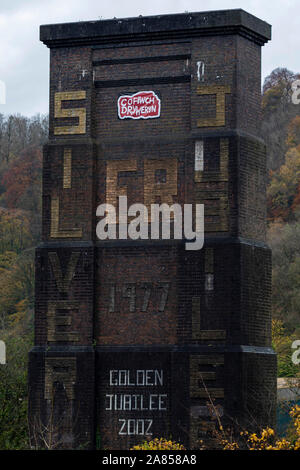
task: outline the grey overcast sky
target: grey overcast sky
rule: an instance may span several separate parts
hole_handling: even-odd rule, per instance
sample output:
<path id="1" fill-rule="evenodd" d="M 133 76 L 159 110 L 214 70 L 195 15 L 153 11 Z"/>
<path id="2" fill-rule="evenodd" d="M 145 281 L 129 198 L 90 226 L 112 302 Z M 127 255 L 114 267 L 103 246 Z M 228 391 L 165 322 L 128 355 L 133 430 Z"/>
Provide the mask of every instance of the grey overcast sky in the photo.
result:
<path id="1" fill-rule="evenodd" d="M 263 47 L 262 78 L 279 66 L 286 67 L 295 72 L 300 72 L 300 58 L 299 54 L 300 34 L 300 0 L 294 0 L 150 0 L 45 0 L 0 0 L 0 80 L 6 83 L 6 104 L 0 104 L 0 113 L 7 114 L 13 114 L 18 113 L 29 116 L 39 113 L 48 113 L 48 92 L 49 52 L 48 48 L 39 42 L 39 25 L 44 24 L 126 17 L 142 15 L 150 15 L 226 9 L 241 8 L 271 24 L 273 40 Z"/>

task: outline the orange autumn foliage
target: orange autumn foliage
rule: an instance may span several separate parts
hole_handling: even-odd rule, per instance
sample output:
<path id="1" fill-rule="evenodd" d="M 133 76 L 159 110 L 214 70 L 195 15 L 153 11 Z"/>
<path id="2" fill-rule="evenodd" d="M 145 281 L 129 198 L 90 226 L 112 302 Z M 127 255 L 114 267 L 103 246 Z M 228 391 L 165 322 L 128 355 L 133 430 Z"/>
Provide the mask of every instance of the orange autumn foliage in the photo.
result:
<path id="1" fill-rule="evenodd" d="M 27 191 L 32 191 L 35 187 L 40 185 L 42 162 L 42 153 L 40 148 L 36 147 L 30 147 L 25 150 L 18 159 L 13 161 L 8 169 L 4 174 L 1 180 L 1 183 L 5 190 L 4 197 L 5 203 L 8 208 L 14 208 L 19 207 L 23 197 Z"/>

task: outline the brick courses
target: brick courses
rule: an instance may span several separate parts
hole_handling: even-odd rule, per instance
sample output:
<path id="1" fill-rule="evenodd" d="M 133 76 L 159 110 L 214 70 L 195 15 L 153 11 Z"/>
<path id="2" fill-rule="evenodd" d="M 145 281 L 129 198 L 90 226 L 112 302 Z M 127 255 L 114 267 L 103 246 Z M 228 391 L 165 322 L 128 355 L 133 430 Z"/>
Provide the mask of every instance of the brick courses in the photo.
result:
<path id="1" fill-rule="evenodd" d="M 49 141 L 44 150 L 43 197 L 43 242 L 36 253 L 36 295 L 35 346 L 30 354 L 29 381 L 32 443 L 38 426 L 47 425 L 53 396 L 56 416 L 62 415 L 62 422 L 56 421 L 61 447 L 93 448 L 100 439 L 102 448 L 126 449 L 146 438 L 172 435 L 190 448 L 196 447 L 199 439 L 212 443 L 213 420 L 208 411 L 206 389 L 215 400 L 225 424 L 236 422 L 244 426 L 252 425 L 251 416 L 255 416 L 257 424 L 274 425 L 275 413 L 276 357 L 271 348 L 270 317 L 271 256 L 265 241 L 265 146 L 259 135 L 260 91 L 260 48 L 270 37 L 270 26 L 242 10 L 222 11 L 41 26 L 41 39 L 50 49 L 50 126 Z M 103 202 L 115 203 L 117 196 L 128 194 L 128 203 L 205 203 L 205 247 L 197 252 L 186 251 L 182 241 L 98 241 L 96 235 L 96 207 Z M 118 119 L 117 108 L 118 96 L 144 91 L 155 91 L 161 102 L 161 117 L 147 120 Z M 156 371 L 165 377 L 159 386 L 116 385 L 111 383 L 110 371 Z M 115 396 L 133 404 L 131 396 L 140 395 L 155 409 L 131 409 L 125 404 L 122 410 L 109 409 Z"/>

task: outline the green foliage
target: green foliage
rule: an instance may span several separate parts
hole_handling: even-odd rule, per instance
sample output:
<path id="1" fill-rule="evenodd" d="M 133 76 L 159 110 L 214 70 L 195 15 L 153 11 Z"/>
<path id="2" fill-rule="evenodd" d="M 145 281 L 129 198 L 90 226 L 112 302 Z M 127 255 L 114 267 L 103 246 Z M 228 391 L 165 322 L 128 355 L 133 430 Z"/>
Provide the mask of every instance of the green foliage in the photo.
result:
<path id="1" fill-rule="evenodd" d="M 271 168 L 269 182 L 267 191 L 268 203 L 267 207 L 269 224 L 268 235 L 268 242 L 272 249 L 273 261 L 272 292 L 272 301 L 273 317 L 278 323 L 273 324 L 273 345 L 278 354 L 278 375 L 282 377 L 294 377 L 299 375 L 299 367 L 291 362 L 292 351 L 291 346 L 293 339 L 300 339 L 300 194 L 300 122 L 299 107 L 294 105 L 291 101 L 292 83 L 295 79 L 299 79 L 299 75 L 283 68 L 277 68 L 265 80 L 263 92 L 263 124 L 262 129 L 268 150 L 268 167 Z"/>
<path id="2" fill-rule="evenodd" d="M 20 211 L 16 210 L 7 211 L 7 210 L 0 209 L 0 252 L 2 253 L 8 251 L 19 253 L 28 247 L 32 246 L 33 240 L 32 235 L 30 229 L 30 222 L 26 213 L 21 213 Z"/>
<path id="3" fill-rule="evenodd" d="M 130 450 L 185 450 L 185 447 L 181 444 L 170 439 L 169 440 L 164 438 L 156 438 L 150 441 L 145 441 L 138 445 L 133 446 Z"/>
<path id="4" fill-rule="evenodd" d="M 300 220 L 290 224 L 283 225 L 278 223 L 274 224 L 270 227 L 268 238 L 269 243 L 272 249 L 273 257 L 273 296 L 272 301 L 274 317 L 282 320 L 284 324 L 289 330 L 293 331 L 300 328 L 300 246 L 299 242 L 300 238 Z"/>
<path id="5" fill-rule="evenodd" d="M 17 313 L 20 306 L 20 302 L 26 301 L 26 306 L 29 310 L 33 308 L 34 298 L 34 250 L 29 250 L 21 253 L 19 256 L 12 257 L 14 261 L 10 260 L 10 265 L 6 268 L 0 268 L 0 282 L 1 286 L 0 295 L 0 328 L 6 328 L 8 327 L 11 316 Z"/>
<path id="6" fill-rule="evenodd" d="M 1 183 L 4 190 L 1 200 L 4 205 L 9 208 L 17 208 L 38 213 L 41 209 L 41 185 L 42 163 L 42 150 L 38 147 L 30 147 L 23 150 L 19 157 L 14 159 L 8 166 L 2 177 Z"/>
<path id="7" fill-rule="evenodd" d="M 1 335 L 1 339 L 5 341 L 7 350 L 7 365 L 0 365 L 0 450 L 15 449 L 28 449 L 27 404 L 27 363 L 28 353 L 33 343 L 32 332 L 28 332 L 14 336 L 13 329 L 9 334 Z"/>
<path id="8" fill-rule="evenodd" d="M 0 252 L 0 277 L 2 272 L 3 274 L 9 268 L 13 265 L 17 257 L 17 253 L 16 253 L 13 251 L 3 251 L 5 252 Z"/>
<path id="9" fill-rule="evenodd" d="M 284 68 L 276 68 L 265 80 L 263 89 L 262 104 L 262 116 L 261 135 L 265 141 L 267 150 L 267 167 L 273 171 L 277 171 L 281 165 L 285 163 L 285 155 L 291 143 L 287 142 L 287 135 L 289 131 L 290 122 L 296 117 L 300 107 L 294 105 L 291 100 L 292 94 L 292 84 L 294 80 L 298 78 L 298 75 Z"/>
<path id="10" fill-rule="evenodd" d="M 34 248 L 38 241 L 40 232 L 37 228 L 40 220 L 41 198 L 41 144 L 45 142 L 47 134 L 47 119 L 40 116 L 29 119 L 18 115 L 5 117 L 0 114 L 0 287 L 0 339 L 6 342 L 7 356 L 7 365 L 0 365 L 0 449 L 27 449 L 29 445 L 28 441 L 27 398 L 27 369 L 28 353 L 33 343 L 33 304 L 34 282 Z"/>
<path id="11" fill-rule="evenodd" d="M 271 172 L 271 179 L 268 188 L 268 208 L 269 216 L 271 220 L 279 219 L 285 221 L 294 221 L 300 206 L 300 201 L 298 201 L 300 176 L 300 147 L 291 147 L 286 154 L 285 162 L 277 172 Z"/>
<path id="12" fill-rule="evenodd" d="M 278 377 L 296 377 L 299 373 L 299 366 L 294 364 L 291 359 L 293 350 L 291 348 L 292 342 L 296 339 L 298 339 L 296 333 L 289 333 L 285 327 L 283 321 L 277 319 L 273 319 L 272 324 L 272 345 L 277 354 L 278 368 Z"/>

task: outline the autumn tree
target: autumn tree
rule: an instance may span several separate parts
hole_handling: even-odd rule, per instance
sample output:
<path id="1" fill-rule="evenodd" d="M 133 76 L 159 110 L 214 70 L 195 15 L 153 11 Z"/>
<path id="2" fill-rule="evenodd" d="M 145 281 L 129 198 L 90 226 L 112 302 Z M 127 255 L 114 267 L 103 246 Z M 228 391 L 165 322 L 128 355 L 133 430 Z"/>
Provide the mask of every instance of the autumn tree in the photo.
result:
<path id="1" fill-rule="evenodd" d="M 3 175 L 1 180 L 1 184 L 3 189 L 2 202 L 7 208 L 19 208 L 39 213 L 41 209 L 41 186 L 42 164 L 42 152 L 40 147 L 27 147 L 20 155 L 17 159 L 13 161 Z"/>
<path id="2" fill-rule="evenodd" d="M 296 105 L 292 103 L 292 85 L 293 81 L 299 78 L 299 74 L 294 73 L 285 68 L 277 68 L 270 73 L 266 78 L 264 82 L 262 100 L 262 119 L 261 134 L 266 143 L 267 151 L 267 165 L 270 170 L 276 170 L 285 162 L 285 155 L 288 149 L 288 144 L 286 139 L 288 126 L 291 120 L 297 116 L 299 109 Z"/>
<path id="3" fill-rule="evenodd" d="M 18 114 L 6 116 L 0 114 L 0 173 L 2 168 L 14 159 L 19 157 L 21 152 L 28 146 L 34 146 L 41 147 L 46 141 L 48 137 L 48 116 L 38 114 L 30 118 L 22 116 Z"/>
<path id="4" fill-rule="evenodd" d="M 270 220 L 280 219 L 284 221 L 291 221 L 295 220 L 297 211 L 300 207 L 299 202 L 300 163 L 300 144 L 299 146 L 290 148 L 286 154 L 285 163 L 280 167 L 279 171 L 270 172 L 271 179 L 267 190 L 268 198 L 268 215 Z"/>
<path id="5" fill-rule="evenodd" d="M 273 267 L 273 274 L 272 305 L 274 318 L 282 320 L 284 325 L 290 333 L 296 330 L 300 331 L 300 246 L 299 242 L 300 238 L 300 220 L 296 220 L 295 222 L 287 224 L 279 223 L 273 223 L 268 232 L 268 242 L 272 249 Z"/>

